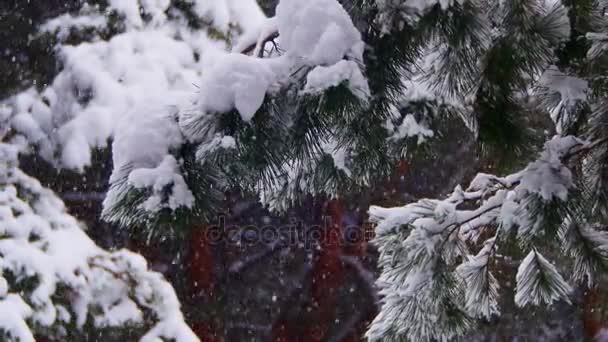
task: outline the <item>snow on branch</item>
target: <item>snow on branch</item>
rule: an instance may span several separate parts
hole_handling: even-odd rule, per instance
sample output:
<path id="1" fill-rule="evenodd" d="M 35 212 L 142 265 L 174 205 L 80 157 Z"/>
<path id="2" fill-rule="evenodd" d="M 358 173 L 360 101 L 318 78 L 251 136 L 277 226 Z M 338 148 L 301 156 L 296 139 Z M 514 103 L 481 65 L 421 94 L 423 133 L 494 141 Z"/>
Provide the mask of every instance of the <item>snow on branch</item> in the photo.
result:
<path id="1" fill-rule="evenodd" d="M 99 7 L 85 4 L 79 12 L 62 15 L 39 25 L 39 33 L 58 37 L 58 45 L 48 47 L 57 51 L 57 65 L 61 65 L 61 69 L 51 82 L 39 90 L 33 87 L 13 96 L 5 101 L 10 114 L 0 116 L 7 126 L 26 144 L 36 148 L 40 156 L 58 166 L 81 171 L 91 164 L 92 150 L 106 147 L 109 140 L 114 138 L 124 117 L 129 116 L 145 117 L 152 104 L 156 106 L 153 110 L 169 112 L 172 106 L 187 108 L 205 67 L 206 54 L 218 50 L 225 50 L 226 39 L 231 37 L 230 29 L 239 28 L 245 36 L 251 31 L 255 31 L 266 19 L 255 0 L 185 0 L 180 2 L 193 13 L 183 13 L 184 9 L 175 5 L 179 1 L 110 0 L 102 12 Z M 84 36 L 92 36 L 91 41 L 65 40 L 71 33 L 81 37 L 81 32 L 87 32 Z M 185 19 L 189 14 L 199 25 L 189 26 Z M 112 24 L 123 28 L 113 33 Z M 220 32 L 214 35 L 208 31 Z"/>
<path id="2" fill-rule="evenodd" d="M 249 122 L 262 105 L 267 94 L 282 84 L 293 82 L 290 78 L 297 69 L 310 68 L 313 74 L 317 68 L 323 68 L 325 76 L 322 80 L 319 70 L 313 80 L 309 79 L 314 85 L 306 88 L 328 88 L 344 81 L 348 81 L 353 92 L 365 99 L 369 94 L 367 83 L 358 64 L 362 62 L 364 45 L 361 39 L 361 35 L 342 6 L 336 0 L 313 0 L 304 2 L 296 0 L 281 0 L 276 9 L 276 17 L 269 19 L 252 34 L 244 36 L 230 54 L 221 53 L 211 59 L 210 71 L 204 74 L 200 83 L 201 97 L 198 102 L 198 113 L 194 119 L 202 120 L 207 116 L 217 113 L 224 113 L 236 109 L 244 121 Z M 282 55 L 267 59 L 259 58 L 265 44 L 278 37 Z M 196 140 L 195 133 L 185 132 L 189 138 Z M 352 60 L 349 65 L 345 72 L 344 59 Z M 254 50 L 254 56 L 243 55 Z M 189 116 L 188 121 L 194 120 Z"/>
<path id="3" fill-rule="evenodd" d="M 496 252 L 514 230 L 522 248 L 526 249 L 532 246 L 532 250 L 519 267 L 515 300 L 518 306 L 550 304 L 557 300 L 568 300 L 571 288 L 556 268 L 535 249 L 537 238 L 542 236 L 546 239 L 569 241 L 566 245 L 577 261 L 574 279 L 583 279 L 604 262 L 608 245 L 605 235 L 586 225 L 584 230 L 573 231 L 576 226 L 569 223 L 568 214 L 556 223 L 562 225 L 560 233 L 545 230 L 545 222 L 552 213 L 569 204 L 575 185 L 572 173 L 566 164 L 593 149 L 603 145 L 606 141 L 586 142 L 570 136 L 562 137 L 557 136 L 545 144 L 538 158 L 521 171 L 502 177 L 486 174 L 478 174 L 465 191 L 459 186 L 444 199 L 425 199 L 397 208 L 369 207 L 370 219 L 377 224 L 375 241 L 380 251 L 379 261 L 382 272 L 377 283 L 384 298 L 380 313 L 371 326 L 367 336 L 372 340 L 405 334 L 413 338 L 424 340 L 448 338 L 470 326 L 464 318 L 456 325 L 447 312 L 454 310 L 465 317 L 486 318 L 499 314 L 499 286 L 493 274 Z M 448 292 L 453 294 L 451 306 L 443 307 L 435 302 Z M 431 321 L 427 331 L 423 319 L 415 315 L 420 315 Z M 482 246 L 478 252 L 473 252 L 478 245 Z"/>
<path id="4" fill-rule="evenodd" d="M 462 5 L 466 0 L 370 0 L 377 8 L 378 13 L 376 19 L 386 33 L 390 32 L 395 29 L 403 28 L 407 24 L 415 22 L 435 7 L 439 6 L 443 11 L 457 4 Z"/>
<path id="5" fill-rule="evenodd" d="M 533 249 L 524 259 L 519 267 L 518 272 L 516 277 L 517 285 L 515 297 L 515 303 L 519 306 L 524 306 L 528 304 L 538 305 L 541 304 L 552 304 L 553 302 L 561 299 L 570 302 L 568 297 L 573 290 L 562 277 L 554 266 L 537 251 Z"/>
<path id="6" fill-rule="evenodd" d="M 189 342 L 198 340 L 184 321 L 179 302 L 171 285 L 158 273 L 150 271 L 143 257 L 126 250 L 108 252 L 98 247 L 85 233 L 80 223 L 66 213 L 63 202 L 37 181 L 23 173 L 17 166 L 17 150 L 12 146 L 0 143 L 0 334 L 21 342 L 34 341 L 33 332 L 34 327 L 48 328 L 60 339 L 72 325 L 82 329 L 86 323 L 98 328 L 127 326 L 143 330 L 141 341 L 157 341 L 161 339 Z"/>

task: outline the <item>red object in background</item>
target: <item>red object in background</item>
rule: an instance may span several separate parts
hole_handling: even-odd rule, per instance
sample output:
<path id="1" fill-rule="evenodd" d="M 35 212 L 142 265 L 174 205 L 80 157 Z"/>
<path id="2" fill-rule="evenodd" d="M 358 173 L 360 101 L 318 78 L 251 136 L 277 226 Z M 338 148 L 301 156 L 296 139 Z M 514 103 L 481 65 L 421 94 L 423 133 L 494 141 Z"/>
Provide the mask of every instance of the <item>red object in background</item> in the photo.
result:
<path id="1" fill-rule="evenodd" d="M 352 271 L 343 263 L 342 256 L 347 255 L 357 257 L 362 257 L 366 255 L 368 242 L 371 235 L 367 230 L 373 228 L 369 225 L 358 228 L 362 230 L 354 241 L 345 242 L 344 232 L 345 232 L 344 222 L 345 212 L 342 201 L 337 198 L 326 203 L 324 212 L 326 219 L 323 223 L 323 233 L 318 241 L 319 247 L 313 267 L 311 277 L 311 299 L 312 303 L 306 320 L 294 322 L 281 320 L 274 325 L 271 338 L 275 342 L 316 342 L 327 341 L 335 319 L 335 310 L 338 304 L 340 290 L 346 280 L 347 273 Z M 353 332 L 342 338 L 340 342 L 360 342 L 369 321 L 362 321 Z"/>
<path id="2" fill-rule="evenodd" d="M 272 332 L 272 338 L 274 342 L 290 342 L 294 341 L 311 342 L 318 342 L 325 341 L 331 326 L 338 298 L 337 293 L 343 283 L 345 276 L 345 268 L 340 259 L 342 254 L 343 240 L 342 220 L 344 215 L 342 204 L 339 200 L 332 200 L 326 203 L 325 212 L 328 219 L 323 222 L 323 228 L 318 241 L 319 247 L 313 267 L 311 278 L 311 303 L 309 315 L 305 322 L 289 322 L 281 320 L 274 325 Z"/>
<path id="3" fill-rule="evenodd" d="M 272 342 L 289 342 L 298 341 L 298 339 L 295 335 L 295 330 L 291 327 L 290 327 L 288 323 L 283 321 L 280 321 L 275 324 L 273 328 L 272 335 Z"/>
<path id="4" fill-rule="evenodd" d="M 201 342 L 222 342 L 224 341 L 223 337 L 217 335 L 216 330 L 211 324 L 204 322 L 195 322 L 191 327 L 193 331 L 199 338 Z"/>
<path id="5" fill-rule="evenodd" d="M 189 273 L 193 294 L 209 296 L 213 296 L 214 284 L 214 262 L 212 241 L 210 241 L 209 233 L 207 227 L 204 226 L 194 230 L 191 237 L 191 243 L 189 260 L 187 264 L 189 265 Z"/>
<path id="6" fill-rule="evenodd" d="M 407 161 L 403 159 L 399 161 L 397 167 L 397 174 L 399 177 L 404 176 L 409 172 L 410 168 L 410 163 Z"/>
<path id="7" fill-rule="evenodd" d="M 327 203 L 326 212 L 328 219 L 324 223 L 325 225 L 322 230 L 322 234 L 319 243 L 319 252 L 314 266 L 312 278 L 312 295 L 313 301 L 319 301 L 322 299 L 327 299 L 327 295 L 336 291 L 342 283 L 344 278 L 344 267 L 340 258 L 342 254 L 342 239 L 343 235 L 342 222 L 344 212 L 340 200 L 331 200 Z"/>
<path id="8" fill-rule="evenodd" d="M 586 340 L 591 341 L 595 341 L 596 336 L 601 332 L 603 328 L 602 310 L 599 307 L 602 301 L 601 296 L 597 287 L 595 287 L 586 291 L 583 296 L 583 304 L 582 321 Z"/>
<path id="9" fill-rule="evenodd" d="M 193 230 L 190 242 L 190 252 L 187 261 L 191 290 L 190 295 L 198 297 L 212 298 L 215 288 L 213 242 L 210 235 L 209 227 L 203 226 Z M 206 321 L 198 321 L 192 323 L 192 329 L 202 342 L 223 342 L 224 338 L 218 331 L 214 325 Z"/>
<path id="10" fill-rule="evenodd" d="M 344 281 L 345 275 L 345 268 L 340 258 L 342 254 L 343 222 L 344 209 L 340 200 L 335 199 L 328 202 L 326 208 L 326 214 L 329 219 L 325 223 L 322 235 L 319 242 L 319 253 L 313 267 L 311 292 L 312 302 L 312 317 L 315 317 L 310 323 L 304 333 L 303 340 L 313 342 L 325 340 L 330 328 L 337 302 L 337 293 Z"/>

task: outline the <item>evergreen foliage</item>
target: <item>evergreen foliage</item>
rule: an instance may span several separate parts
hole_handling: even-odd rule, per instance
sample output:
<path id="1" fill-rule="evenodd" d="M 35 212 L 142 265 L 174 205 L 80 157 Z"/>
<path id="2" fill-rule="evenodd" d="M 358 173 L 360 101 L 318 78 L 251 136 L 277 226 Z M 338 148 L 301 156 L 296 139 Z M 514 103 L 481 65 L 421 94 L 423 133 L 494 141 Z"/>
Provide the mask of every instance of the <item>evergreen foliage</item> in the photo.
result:
<path id="1" fill-rule="evenodd" d="M 250 121 L 237 102 L 230 110 L 211 110 L 202 103 L 197 111 L 178 116 L 178 124 L 195 149 L 198 162 L 211 163 L 202 171 L 214 189 L 239 189 L 260 194 L 261 200 L 275 210 L 285 210 L 308 194 L 337 196 L 380 184 L 390 174 L 398 161 L 409 156 L 422 144 L 448 128 L 449 119 L 460 118 L 478 140 L 480 155 L 498 172 L 515 172 L 503 177 L 480 173 L 466 191 L 459 187 L 445 199 L 422 200 L 395 209 L 370 208 L 370 218 L 378 224 L 375 241 L 380 251 L 382 308 L 366 335 L 371 340 L 447 340 L 465 334 L 478 319 L 487 319 L 500 314 L 499 301 L 501 290 L 494 274 L 500 249 L 513 241 L 523 255 L 516 278 L 516 305 L 550 305 L 556 300 L 569 300 L 572 289 L 555 265 L 540 253 L 554 256 L 562 243 L 575 266 L 571 281 L 592 284 L 606 266 L 606 209 L 608 166 L 608 120 L 602 75 L 606 47 L 604 3 L 590 4 L 538 0 L 388 1 L 358 1 L 346 7 L 366 46 L 361 60 L 354 60 L 364 73 L 369 93 L 353 87 L 354 78 L 344 77 L 316 92 L 307 92 L 316 68 L 331 68 L 354 57 L 347 52 L 328 64 L 310 60 L 290 65 L 288 75 L 279 77 L 276 86 L 268 90 Z M 278 49 L 246 58 L 251 68 L 262 68 L 294 53 L 280 47 L 291 44 L 278 24 Z M 231 138 L 235 145 L 220 151 L 224 158 L 216 158 L 215 140 Z M 187 175 L 194 170 L 182 163 L 179 173 Z M 109 214 L 121 208 L 120 203 L 107 207 Z M 283 0 L 278 6 L 291 7 L 291 1 Z M 330 1 L 318 1 L 318 6 L 330 6 Z M 589 53 L 582 55 L 580 49 L 589 46 Z M 265 36 L 257 40 L 264 48 Z M 553 128 L 543 116 L 553 119 Z"/>
<path id="2" fill-rule="evenodd" d="M 50 338 L 81 340 L 91 334 L 99 338 L 136 338 L 142 341 L 155 341 L 162 339 L 180 341 L 199 341 L 184 321 L 176 294 L 170 284 L 158 273 L 148 270 L 146 262 L 140 255 L 124 250 L 109 252 L 98 247 L 85 233 L 80 223 L 66 213 L 63 202 L 36 180 L 26 175 L 18 168 L 17 154 L 18 148 L 0 142 L 0 338 L 4 341 L 35 341 L 34 334 L 42 334 Z"/>
<path id="3" fill-rule="evenodd" d="M 174 108 L 161 101 L 144 118 L 135 115 L 114 134 L 115 169 L 104 211 L 105 219 L 126 226 L 143 228 L 147 234 L 170 234 L 190 228 L 195 221 L 212 218 L 228 189 L 256 194 L 273 210 L 283 211 L 310 195 L 338 197 L 383 183 L 400 161 L 422 151 L 433 154 L 431 141 L 449 129 L 456 118 L 470 130 L 489 173 L 479 173 L 466 189 L 460 185 L 444 198 L 419 200 L 397 208 L 370 207 L 369 216 L 377 225 L 375 242 L 380 252 L 382 307 L 366 336 L 371 340 L 448 340 L 465 334 L 477 321 L 499 315 L 500 285 L 494 275 L 502 252 L 523 255 L 516 277 L 516 305 L 549 305 L 559 300 L 568 301 L 574 282 L 591 286 L 607 267 L 608 163 L 608 106 L 605 77 L 608 46 L 608 1 L 538 0 L 355 0 L 351 2 L 331 0 L 280 0 L 273 18 L 265 19 L 253 31 L 232 25 L 213 32 L 234 51 L 206 55 L 200 93 L 189 108 Z M 217 25 L 196 11 L 196 1 L 178 1 L 159 9 L 158 17 L 142 3 L 144 27 L 153 27 L 159 20 L 187 20 L 193 31 L 176 31 L 175 36 L 196 37 L 198 28 Z M 566 254 L 573 264 L 571 279 L 565 279 L 554 261 Z"/>

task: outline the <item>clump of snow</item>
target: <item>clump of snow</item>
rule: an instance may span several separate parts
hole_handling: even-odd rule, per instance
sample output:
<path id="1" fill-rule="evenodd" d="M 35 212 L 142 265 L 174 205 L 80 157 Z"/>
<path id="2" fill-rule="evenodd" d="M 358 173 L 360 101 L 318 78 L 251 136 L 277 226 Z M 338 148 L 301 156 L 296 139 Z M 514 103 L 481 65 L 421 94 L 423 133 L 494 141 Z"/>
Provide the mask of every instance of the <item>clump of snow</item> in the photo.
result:
<path id="1" fill-rule="evenodd" d="M 522 171 L 520 183 L 517 190 L 533 194 L 537 194 L 546 201 L 551 201 L 554 197 L 565 201 L 568 195 L 568 191 L 573 185 L 572 176 L 572 172 L 563 164 L 561 159 L 575 147 L 585 145 L 582 141 L 572 136 L 564 137 L 556 136 L 545 144 L 545 147 L 539 159 L 529 164 L 527 168 Z"/>
<path id="2" fill-rule="evenodd" d="M 108 2 L 112 8 L 116 10 L 126 18 L 127 25 L 138 28 L 143 26 L 143 19 L 141 16 L 142 10 L 140 13 L 140 5 L 138 1 L 111 0 Z"/>
<path id="3" fill-rule="evenodd" d="M 52 161 L 56 150 L 60 150 L 60 165 L 70 168 L 81 169 L 90 164 L 90 150 L 97 147 L 104 147 L 115 132 L 116 124 L 132 108 L 160 98 L 169 98 L 178 102 L 184 92 L 192 92 L 200 72 L 194 59 L 192 48 L 185 43 L 170 38 L 168 32 L 154 31 L 136 32 L 115 37 L 110 40 L 64 47 L 60 50 L 66 67 L 41 95 L 31 90 L 16 96 L 13 101 L 14 118 L 12 124 L 16 131 L 26 136 L 31 143 L 41 147 L 40 155 Z"/>
<path id="4" fill-rule="evenodd" d="M 153 193 L 142 205 L 142 209 L 152 212 L 157 211 L 166 207 L 174 210 L 180 207 L 192 207 L 194 203 L 194 197 L 183 178 L 179 173 L 179 167 L 177 162 L 173 156 L 167 155 L 157 167 L 153 168 L 142 168 L 132 171 L 128 177 L 128 181 L 130 185 L 137 189 L 142 189 L 151 188 Z M 169 198 L 166 204 L 163 203 L 163 197 L 168 195 Z"/>
<path id="5" fill-rule="evenodd" d="M 318 66 L 308 73 L 305 87 L 303 93 L 320 93 L 331 87 L 337 86 L 343 82 L 347 82 L 349 89 L 360 98 L 365 101 L 369 98 L 370 92 L 368 84 L 358 64 L 352 61 L 342 60 L 335 64 L 327 67 L 323 66 Z"/>
<path id="6" fill-rule="evenodd" d="M 98 8 L 85 5 L 80 14 L 66 14 L 40 25 L 40 32 L 56 32 L 61 40 L 73 29 L 94 28 L 102 32 L 108 25 L 107 13 L 116 12 L 124 18 L 125 30 L 106 41 L 98 39 L 74 45 L 57 45 L 63 69 L 50 84 L 41 91 L 31 88 L 3 102 L 1 119 L 14 131 L 13 144 L 19 142 L 24 151 L 34 146 L 40 156 L 60 167 L 82 170 L 91 164 L 91 150 L 106 147 L 109 140 L 114 140 L 114 171 L 111 177 L 112 186 L 103 207 L 112 208 L 124 194 L 123 190 L 142 184 L 136 175 L 129 180 L 130 173 L 160 171 L 153 194 L 144 207 L 159 209 L 151 204 L 158 202 L 162 185 L 170 186 L 170 195 L 160 207 L 192 206 L 193 199 L 178 169 L 179 162 L 168 155 L 184 143 L 176 112 L 193 106 L 193 99 L 199 91 L 210 109 L 219 111 L 235 107 L 247 118 L 253 116 L 273 80 L 274 71 L 265 73 L 256 65 L 234 55 L 222 70 L 213 70 L 218 56 L 225 57 L 226 42 L 208 38 L 207 28 L 197 29 L 190 28 L 170 0 L 140 0 L 136 1 L 110 0 L 105 13 L 99 13 Z M 234 31 L 258 32 L 266 19 L 255 0 L 187 0 L 203 22 L 213 16 L 213 26 L 228 36 Z M 205 78 L 223 79 L 224 83 L 204 82 Z"/>
<path id="7" fill-rule="evenodd" d="M 4 298 L 0 298 L 0 329 L 8 333 L 18 341 L 27 342 L 35 342 L 34 337 L 26 322 L 26 321 L 32 314 L 32 309 L 18 294 L 10 294 Z"/>
<path id="8" fill-rule="evenodd" d="M 335 0 L 312 0 L 308 1 L 290 0 L 281 0 L 276 9 L 277 24 L 280 35 L 281 47 L 286 50 L 288 55 L 296 59 L 301 59 L 309 65 L 331 65 L 337 63 L 346 56 L 361 62 L 364 44 L 361 40 L 361 35 L 352 22 L 349 16 L 340 3 Z"/>
<path id="9" fill-rule="evenodd" d="M 134 107 L 117 125 L 117 130 L 113 146 L 113 159 L 114 169 L 109 181 L 112 185 L 104 201 L 104 215 L 108 214 L 119 202 L 129 189 L 136 188 L 149 188 L 152 192 L 139 209 L 155 212 L 165 208 L 191 207 L 194 203 L 194 199 L 185 182 L 180 170 L 178 161 L 171 155 L 172 150 L 176 149 L 182 144 L 184 140 L 177 124 L 177 109 L 173 106 L 165 105 L 161 100 Z"/>
<path id="10" fill-rule="evenodd" d="M 253 53 L 254 56 L 258 56 L 264 47 L 263 45 L 266 39 L 270 38 L 274 33 L 278 34 L 278 30 L 276 16 L 271 18 L 266 18 L 261 25 L 251 30 L 247 31 L 240 37 L 238 43 L 233 47 L 232 51 L 238 53 L 243 51 L 250 46 L 254 45 L 255 47 Z"/>
<path id="11" fill-rule="evenodd" d="M 155 103 L 149 103 L 134 107 L 117 124 L 117 132 L 114 138 L 113 151 L 113 161 L 115 168 L 114 174 L 128 166 L 135 170 L 139 168 L 152 168 L 158 166 L 173 149 L 177 148 L 184 142 L 175 117 L 177 109 L 169 105 L 165 105 L 161 102 Z M 116 180 L 113 174 L 111 181 Z"/>
<path id="12" fill-rule="evenodd" d="M 179 302 L 170 284 L 159 274 L 148 270 L 145 260 L 140 256 L 126 250 L 108 252 L 100 248 L 85 234 L 80 223 L 66 213 L 63 202 L 49 190 L 17 168 L 16 147 L 0 143 L 0 165 L 7 165 L 0 169 L 0 328 L 21 341 L 34 341 L 31 330 L 33 326 L 49 327 L 75 325 L 81 329 L 87 321 L 98 327 L 132 325 L 145 327 L 152 318 L 152 325 L 143 340 L 155 338 L 166 338 L 181 341 L 199 341 L 184 322 Z M 33 278 L 37 280 L 30 291 L 19 287 L 19 281 Z M 7 282 L 1 275 L 11 273 L 16 281 Z M 143 319 L 144 310 L 152 315 Z"/>
<path id="13" fill-rule="evenodd" d="M 331 156 L 335 167 L 340 170 L 344 171 L 349 177 L 351 174 L 351 170 L 348 168 L 347 163 L 348 152 L 345 148 L 340 146 L 333 140 L 322 144 L 322 148 L 325 153 Z"/>
<path id="14" fill-rule="evenodd" d="M 214 26 L 223 31 L 228 31 L 230 27 L 234 22 L 238 23 L 242 30 L 246 32 L 251 31 L 256 31 L 263 23 L 266 18 L 262 11 L 255 0 L 186 0 L 191 3 L 195 11 L 199 17 L 211 20 Z"/>
<path id="15" fill-rule="evenodd" d="M 389 139 L 396 140 L 400 140 L 404 138 L 412 137 L 416 137 L 418 144 L 423 143 L 427 138 L 431 138 L 434 136 L 434 132 L 432 130 L 417 122 L 413 114 L 407 114 L 399 126 L 395 127 L 393 125 L 393 130 L 392 134 Z"/>
<path id="16" fill-rule="evenodd" d="M 270 87 L 278 78 L 278 70 L 282 65 L 275 60 L 260 59 L 236 53 L 218 55 L 215 61 L 207 65 L 206 71 L 201 81 L 201 92 L 200 104 L 201 116 L 210 113 L 224 113 L 236 108 L 244 121 L 250 121 L 261 105 Z"/>

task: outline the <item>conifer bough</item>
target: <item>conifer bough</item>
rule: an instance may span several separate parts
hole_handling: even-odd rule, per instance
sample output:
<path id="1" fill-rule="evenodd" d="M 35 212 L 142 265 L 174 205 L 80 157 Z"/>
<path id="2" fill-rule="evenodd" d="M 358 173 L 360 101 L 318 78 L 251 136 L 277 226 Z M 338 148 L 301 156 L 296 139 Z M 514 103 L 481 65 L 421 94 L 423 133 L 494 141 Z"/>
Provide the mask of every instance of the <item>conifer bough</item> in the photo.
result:
<path id="1" fill-rule="evenodd" d="M 243 1 L 250 19 L 235 29 L 225 15 L 235 9 L 231 0 L 211 6 L 194 0 L 181 3 L 141 1 L 139 11 L 110 0 L 109 5 L 123 17 L 126 33 L 102 44 L 64 49 L 68 67 L 45 93 L 53 111 L 56 98 L 71 85 L 86 85 L 83 92 L 68 97 L 76 107 L 89 114 L 110 107 L 125 117 L 117 124 L 91 138 L 65 126 L 55 140 L 64 143 L 60 163 L 80 169 L 87 164 L 87 153 L 72 154 L 83 140 L 91 147 L 104 138 L 113 137 L 114 170 L 103 216 L 126 227 L 142 227 L 148 234 L 173 234 L 213 217 L 220 205 L 225 190 L 236 189 L 256 195 L 273 210 L 283 211 L 309 194 L 337 197 L 380 184 L 401 160 L 419 153 L 436 154 L 432 141 L 448 136 L 456 122 L 467 127 L 489 172 L 477 175 L 467 188 L 460 186 L 439 199 L 424 199 L 396 208 L 370 207 L 369 216 L 377 225 L 375 242 L 380 251 L 382 308 L 366 334 L 371 341 L 446 340 L 465 334 L 478 321 L 499 315 L 502 287 L 494 274 L 507 253 L 519 263 L 514 301 L 518 306 L 545 305 L 568 300 L 574 286 L 595 284 L 608 266 L 608 107 L 604 77 L 608 44 L 607 2 L 552 0 L 280 0 L 273 18 L 266 18 L 253 1 Z M 139 82 L 145 77 L 110 63 L 105 55 L 127 59 L 133 70 L 142 71 L 141 55 L 164 62 L 152 82 Z M 13 127 L 52 160 L 57 153 L 44 144 L 46 136 L 31 128 L 27 116 L 12 121 Z M 224 38 L 227 49 L 204 43 L 199 30 L 183 29 L 180 19 L 199 28 L 211 23 L 208 33 Z M 79 62 L 79 56 L 93 57 L 92 71 L 119 70 L 121 76 L 90 77 Z M 185 100 L 183 84 L 191 78 L 195 69 L 199 90 L 192 103 Z M 122 86 L 137 95 L 127 99 L 109 90 Z M 572 271 L 566 280 L 560 266 L 565 261 Z M 121 107 L 100 100 L 111 95 Z M 158 96 L 142 94 L 142 87 Z M 138 104 L 127 111 L 129 100 Z"/>

